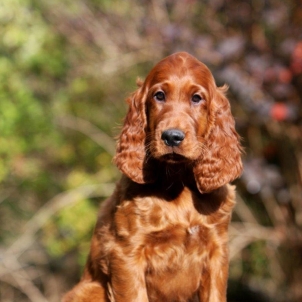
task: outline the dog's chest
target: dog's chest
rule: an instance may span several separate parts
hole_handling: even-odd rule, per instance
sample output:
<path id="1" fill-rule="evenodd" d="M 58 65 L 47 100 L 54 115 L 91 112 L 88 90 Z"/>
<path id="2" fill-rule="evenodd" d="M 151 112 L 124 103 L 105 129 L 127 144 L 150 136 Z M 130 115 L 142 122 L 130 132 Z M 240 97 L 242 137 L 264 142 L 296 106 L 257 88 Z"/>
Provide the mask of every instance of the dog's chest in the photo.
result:
<path id="1" fill-rule="evenodd" d="M 191 191 L 186 189 L 173 200 L 167 201 L 160 198 L 150 197 L 141 197 L 124 202 L 119 206 L 115 215 L 116 233 L 132 246 L 132 251 L 137 251 L 140 257 L 144 259 L 146 264 L 146 270 L 151 274 L 159 271 L 163 274 L 174 274 L 179 270 L 183 271 L 192 269 L 192 266 L 199 265 L 205 256 L 206 246 L 208 244 L 209 230 L 205 223 L 205 218 L 195 208 Z"/>
<path id="2" fill-rule="evenodd" d="M 114 217 L 116 231 L 119 236 L 131 240 L 131 238 L 140 237 L 143 241 L 146 247 L 154 246 L 156 248 L 163 244 L 166 245 L 181 244 L 188 247 L 195 244 L 198 245 L 205 237 L 205 232 L 208 229 L 205 216 L 198 212 L 196 208 L 196 204 L 198 200 L 189 189 L 185 188 L 175 199 L 168 200 L 158 197 L 138 197 L 125 201 L 118 206 Z"/>
<path id="3" fill-rule="evenodd" d="M 191 192 L 187 188 L 175 200 L 167 201 L 155 197 L 136 198 L 135 200 L 127 201 L 120 205 L 115 215 L 116 229 L 119 236 L 124 238 L 122 242 L 126 241 L 128 246 L 131 246 L 131 257 L 137 257 L 144 265 L 147 286 L 153 289 L 158 288 L 154 301 L 159 301 L 159 295 L 163 297 L 168 297 L 173 296 L 173 292 L 177 293 L 176 301 L 181 296 L 188 297 L 197 290 L 200 281 L 202 268 L 206 262 L 211 229 L 206 223 L 206 218 L 196 210 Z M 166 286 L 162 287 L 161 280 L 165 280 Z M 170 292 L 165 292 L 168 288 Z"/>

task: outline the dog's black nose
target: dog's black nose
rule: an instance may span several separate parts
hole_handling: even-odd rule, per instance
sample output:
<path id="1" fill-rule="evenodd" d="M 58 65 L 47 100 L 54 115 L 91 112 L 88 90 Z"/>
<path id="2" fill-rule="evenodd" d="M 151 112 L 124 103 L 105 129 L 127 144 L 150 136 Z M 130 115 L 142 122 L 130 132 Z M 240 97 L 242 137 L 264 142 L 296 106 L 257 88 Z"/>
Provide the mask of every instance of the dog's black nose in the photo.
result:
<path id="1" fill-rule="evenodd" d="M 173 147 L 175 146 L 179 146 L 182 141 L 184 140 L 185 136 L 185 135 L 181 130 L 175 129 L 168 129 L 163 132 L 161 138 L 167 146 Z"/>

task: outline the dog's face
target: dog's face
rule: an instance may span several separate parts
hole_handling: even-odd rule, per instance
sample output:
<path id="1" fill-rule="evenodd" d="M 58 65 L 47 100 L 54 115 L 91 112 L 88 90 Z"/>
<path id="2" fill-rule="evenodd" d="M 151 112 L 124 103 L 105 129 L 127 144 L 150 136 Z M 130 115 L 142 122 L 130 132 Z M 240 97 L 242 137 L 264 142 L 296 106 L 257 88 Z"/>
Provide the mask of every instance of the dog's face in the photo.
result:
<path id="1" fill-rule="evenodd" d="M 147 78 L 145 82 L 147 89 L 146 109 L 147 111 L 147 138 L 150 152 L 154 158 L 170 162 L 189 161 L 197 160 L 201 156 L 204 144 L 205 136 L 209 119 L 209 109 L 211 105 L 212 96 L 215 85 L 213 78 L 207 67 L 196 59 L 179 56 L 169 60 L 165 60 L 156 65 Z"/>
<path id="2" fill-rule="evenodd" d="M 241 151 L 238 134 L 236 133 L 234 120 L 231 114 L 229 102 L 224 95 L 226 88 L 218 88 L 210 71 L 205 65 L 187 53 L 181 52 L 167 57 L 161 61 L 151 70 L 146 79 L 132 96 L 128 98 L 129 108 L 118 143 L 115 161 L 120 170 L 132 180 L 139 183 L 154 182 L 156 177 L 150 158 L 169 164 L 181 163 L 192 167 L 198 190 L 203 193 L 214 190 L 233 180 L 239 176 L 242 170 Z"/>

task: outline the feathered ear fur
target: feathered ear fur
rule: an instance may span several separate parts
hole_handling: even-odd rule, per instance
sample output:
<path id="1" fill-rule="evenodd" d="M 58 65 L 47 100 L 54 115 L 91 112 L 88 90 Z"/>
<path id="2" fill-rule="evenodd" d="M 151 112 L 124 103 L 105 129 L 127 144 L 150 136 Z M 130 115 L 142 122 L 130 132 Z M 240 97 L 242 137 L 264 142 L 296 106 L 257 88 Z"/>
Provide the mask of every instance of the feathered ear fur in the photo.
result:
<path id="1" fill-rule="evenodd" d="M 242 171 L 241 153 L 242 149 L 239 142 L 239 137 L 235 129 L 235 124 L 234 119 L 231 113 L 229 102 L 223 93 L 228 89 L 225 85 L 224 87 L 216 89 L 213 94 L 213 98 L 210 105 L 209 124 L 209 132 L 206 134 L 204 143 L 202 156 L 197 161 L 194 167 L 194 173 L 198 188 L 201 193 L 204 193 L 212 191 L 232 181 L 240 175 Z"/>
<path id="2" fill-rule="evenodd" d="M 142 83 L 138 81 L 139 88 L 126 100 L 129 105 L 128 113 L 125 118 L 123 127 L 117 143 L 116 156 L 114 157 L 114 161 L 118 168 L 127 176 L 135 182 L 142 183 L 150 182 L 150 173 L 147 168 L 146 161 L 147 161 L 145 148 L 146 132 L 146 128 L 147 124 L 145 104 L 146 100 L 146 95 L 143 91 Z"/>

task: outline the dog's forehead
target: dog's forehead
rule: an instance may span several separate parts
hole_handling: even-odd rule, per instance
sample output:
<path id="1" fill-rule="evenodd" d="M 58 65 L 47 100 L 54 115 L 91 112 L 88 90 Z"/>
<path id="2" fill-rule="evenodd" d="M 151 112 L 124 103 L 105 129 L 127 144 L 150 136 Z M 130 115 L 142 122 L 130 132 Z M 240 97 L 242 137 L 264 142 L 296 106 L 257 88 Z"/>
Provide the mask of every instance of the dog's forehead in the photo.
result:
<path id="1" fill-rule="evenodd" d="M 197 83 L 203 84 L 204 82 L 207 83 L 213 81 L 213 77 L 210 71 L 207 66 L 191 55 L 185 52 L 180 52 L 171 55 L 165 58 L 155 65 L 150 72 L 146 78 L 146 82 L 151 86 L 157 83 L 167 81 L 172 79 L 176 77 L 180 79 L 190 77 Z"/>

